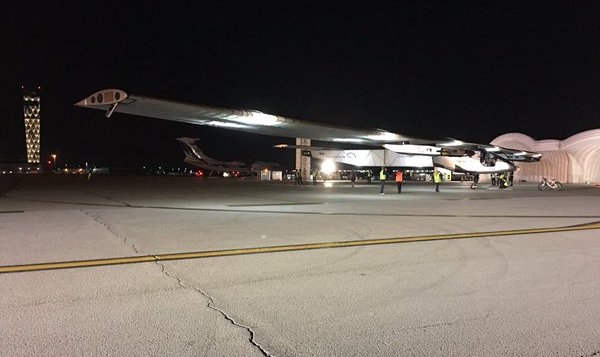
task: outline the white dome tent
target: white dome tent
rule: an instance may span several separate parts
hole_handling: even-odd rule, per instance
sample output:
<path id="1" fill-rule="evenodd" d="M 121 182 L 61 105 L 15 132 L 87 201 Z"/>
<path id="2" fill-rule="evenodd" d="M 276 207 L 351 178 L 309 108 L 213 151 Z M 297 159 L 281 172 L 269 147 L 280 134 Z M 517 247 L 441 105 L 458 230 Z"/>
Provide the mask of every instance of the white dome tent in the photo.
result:
<path id="1" fill-rule="evenodd" d="M 537 182 L 541 181 L 542 177 L 553 178 L 566 183 L 600 183 L 600 129 L 593 129 L 572 136 L 564 140 L 556 140 L 552 139 L 537 141 L 526 135 L 519 133 L 510 133 L 502 135 L 494 139 L 491 144 L 515 149 L 539 152 L 544 155 L 541 161 L 533 163 L 518 163 L 519 168 L 515 173 L 515 181 L 521 180 Z"/>

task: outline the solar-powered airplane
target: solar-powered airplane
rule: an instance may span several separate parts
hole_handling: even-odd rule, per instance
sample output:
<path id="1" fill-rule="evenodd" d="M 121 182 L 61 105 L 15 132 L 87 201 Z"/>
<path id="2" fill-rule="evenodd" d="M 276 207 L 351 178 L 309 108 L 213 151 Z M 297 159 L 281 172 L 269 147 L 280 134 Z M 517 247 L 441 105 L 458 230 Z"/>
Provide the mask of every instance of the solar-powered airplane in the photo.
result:
<path id="1" fill-rule="evenodd" d="M 363 150 L 332 150 L 310 146 L 310 140 L 304 142 L 309 144 L 294 147 L 310 152 L 312 157 L 321 158 L 329 158 L 342 163 L 358 166 L 406 166 L 406 160 L 431 157 L 433 167 L 441 167 L 455 172 L 478 173 L 495 173 L 513 171 L 517 168 L 514 162 L 531 162 L 540 160 L 541 154 L 485 144 L 471 143 L 449 138 L 438 140 L 417 138 L 380 129 L 363 129 L 306 121 L 268 114 L 253 110 L 227 109 L 131 94 L 119 89 L 103 89 L 76 103 L 76 106 L 105 110 L 109 118 L 114 112 L 235 130 L 259 134 L 295 138 L 302 138 L 370 148 Z"/>

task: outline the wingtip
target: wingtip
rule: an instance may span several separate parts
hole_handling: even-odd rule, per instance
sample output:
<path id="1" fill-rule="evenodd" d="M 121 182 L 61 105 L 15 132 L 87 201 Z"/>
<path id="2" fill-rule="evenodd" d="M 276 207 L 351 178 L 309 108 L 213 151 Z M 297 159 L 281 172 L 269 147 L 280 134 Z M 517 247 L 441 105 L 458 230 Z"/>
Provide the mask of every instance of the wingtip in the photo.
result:
<path id="1" fill-rule="evenodd" d="M 86 106 L 86 102 L 87 98 L 84 99 L 79 101 L 73 104 L 75 106 L 84 107 Z"/>

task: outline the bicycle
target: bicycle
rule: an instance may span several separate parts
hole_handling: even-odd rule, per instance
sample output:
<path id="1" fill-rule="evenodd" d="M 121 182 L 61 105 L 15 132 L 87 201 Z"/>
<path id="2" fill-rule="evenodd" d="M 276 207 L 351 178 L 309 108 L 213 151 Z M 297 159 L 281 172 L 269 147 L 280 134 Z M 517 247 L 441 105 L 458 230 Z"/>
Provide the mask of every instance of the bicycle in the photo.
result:
<path id="1" fill-rule="evenodd" d="M 562 184 L 558 181 L 555 179 L 549 180 L 546 178 L 544 176 L 542 181 L 538 186 L 538 190 L 543 191 L 549 190 L 553 190 L 560 191 L 562 188 Z"/>

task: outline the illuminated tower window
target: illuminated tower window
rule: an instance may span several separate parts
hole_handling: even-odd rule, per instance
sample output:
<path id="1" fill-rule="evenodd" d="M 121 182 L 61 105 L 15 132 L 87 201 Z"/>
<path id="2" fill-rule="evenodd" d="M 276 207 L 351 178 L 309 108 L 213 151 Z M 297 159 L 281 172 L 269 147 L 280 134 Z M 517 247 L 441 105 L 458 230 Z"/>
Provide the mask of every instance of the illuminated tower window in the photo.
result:
<path id="1" fill-rule="evenodd" d="M 23 91 L 23 105 L 25 129 L 25 136 L 27 156 L 27 162 L 30 164 L 40 164 L 40 95 L 35 91 Z"/>

